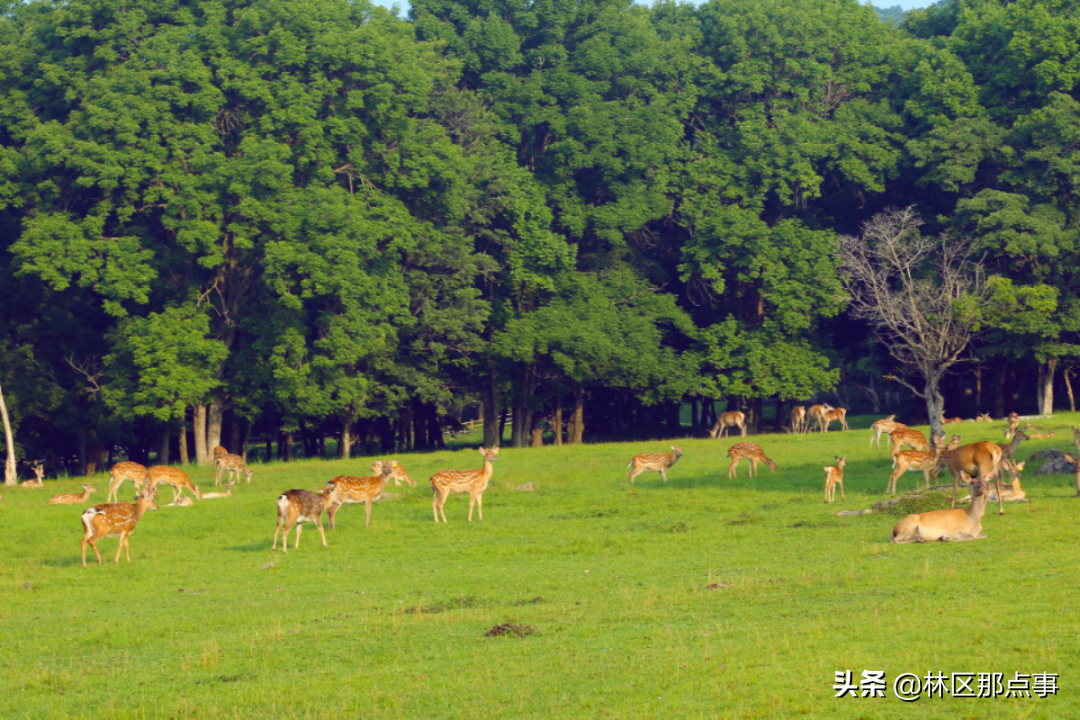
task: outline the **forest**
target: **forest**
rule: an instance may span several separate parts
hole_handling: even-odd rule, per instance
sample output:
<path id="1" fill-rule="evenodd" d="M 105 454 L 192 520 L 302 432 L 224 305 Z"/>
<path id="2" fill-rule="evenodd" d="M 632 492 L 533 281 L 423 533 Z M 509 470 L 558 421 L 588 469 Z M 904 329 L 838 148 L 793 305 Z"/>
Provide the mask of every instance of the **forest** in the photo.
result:
<path id="1" fill-rule="evenodd" d="M 413 0 L 406 19 L 364 0 L 7 0 L 0 8 L 0 386 L 18 460 L 47 460 L 56 472 L 91 473 L 119 457 L 204 463 L 218 443 L 284 459 L 434 448 L 464 420 L 481 420 L 489 446 L 508 424 L 513 446 L 568 441 L 680 433 L 684 406 L 700 435 L 724 408 L 745 410 L 752 431 L 782 427 L 792 403 L 814 398 L 927 420 L 922 377 L 852 300 L 858 289 L 841 252 L 888 212 L 908 212 L 907 237 L 968 247 L 961 270 L 979 281 L 982 294 L 959 293 L 941 311 L 970 334 L 942 370 L 940 404 L 951 415 L 1042 413 L 1071 406 L 1080 346 L 1080 4 L 1074 0 L 951 0 L 887 23 L 856 0 L 711 0 L 698 5 L 661 0 L 648 7 L 623 0 Z M 939 287 L 935 269 L 923 262 L 904 267 L 905 277 L 923 289 Z"/>

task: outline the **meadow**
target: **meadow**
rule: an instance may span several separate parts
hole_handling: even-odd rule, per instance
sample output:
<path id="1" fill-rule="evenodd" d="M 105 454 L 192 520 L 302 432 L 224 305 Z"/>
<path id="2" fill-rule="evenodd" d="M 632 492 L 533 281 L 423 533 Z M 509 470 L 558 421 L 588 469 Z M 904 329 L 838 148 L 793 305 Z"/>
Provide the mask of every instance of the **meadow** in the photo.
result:
<path id="1" fill-rule="evenodd" d="M 132 563 L 111 564 L 118 540 L 100 542 L 106 564 L 80 567 L 81 506 L 46 506 L 49 495 L 76 491 L 81 478 L 47 482 L 44 489 L 0 488 L 0 625 L 0 718 L 476 718 L 781 718 L 1068 718 L 1080 714 L 1080 633 L 1075 606 L 1080 504 L 1072 475 L 1036 475 L 1034 462 L 1023 477 L 1030 502 L 987 507 L 982 542 L 889 545 L 896 513 L 841 517 L 834 512 L 868 507 L 882 499 L 889 473 L 888 449 L 867 448 L 871 418 L 853 418 L 849 433 L 755 436 L 779 468 L 750 479 L 745 461 L 729 481 L 725 451 L 737 439 L 694 439 L 502 450 L 484 504 L 484 521 L 467 522 L 468 496 L 452 495 L 446 506 L 449 525 L 433 523 L 428 477 L 439 469 L 480 467 L 476 448 L 398 456 L 418 485 L 387 488 L 401 497 L 376 503 L 368 530 L 360 504 L 343 508 L 325 549 L 314 526 L 306 524 L 299 549 L 271 554 L 276 498 L 284 489 L 320 487 L 337 474 L 366 474 L 372 458 L 256 465 L 253 484 L 237 485 L 232 496 L 185 508 L 165 507 L 173 490 L 162 487 L 160 509 L 145 516 L 131 539 Z M 1058 673 L 1058 693 L 1044 698 L 926 698 L 905 704 L 891 692 L 896 674 L 932 672 Z M 832 688 L 837 670 L 885 670 L 886 698 L 836 698 Z M 665 483 L 653 472 L 628 483 L 626 465 L 635 453 L 665 451 L 677 441 L 685 452 Z M 1047 447 L 1072 448 L 1069 424 L 1080 424 L 1080 415 L 1063 414 L 1038 423 L 1058 436 L 1021 445 L 1019 460 Z M 845 502 L 823 504 L 823 466 L 846 452 Z M 968 440 L 1002 438 L 1001 421 L 948 427 Z M 101 474 L 89 480 L 98 490 L 89 504 L 104 502 L 109 481 Z M 189 471 L 205 492 L 214 482 L 209 468 Z M 908 473 L 898 484 L 904 492 L 922 483 L 922 473 Z"/>

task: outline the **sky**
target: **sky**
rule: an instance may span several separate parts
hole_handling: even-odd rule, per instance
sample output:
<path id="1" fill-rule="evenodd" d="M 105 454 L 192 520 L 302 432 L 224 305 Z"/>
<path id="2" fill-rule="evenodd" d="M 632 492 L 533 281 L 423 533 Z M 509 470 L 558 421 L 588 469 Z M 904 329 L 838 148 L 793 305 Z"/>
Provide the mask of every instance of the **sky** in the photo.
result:
<path id="1" fill-rule="evenodd" d="M 883 9 L 899 5 L 906 10 L 917 8 L 924 8 L 933 4 L 938 0 L 875 0 L 874 4 Z M 402 16 L 407 15 L 409 5 L 407 0 L 399 0 L 396 4 L 400 7 Z M 377 4 L 381 5 L 388 8 L 396 3 L 391 0 L 372 0 Z"/>

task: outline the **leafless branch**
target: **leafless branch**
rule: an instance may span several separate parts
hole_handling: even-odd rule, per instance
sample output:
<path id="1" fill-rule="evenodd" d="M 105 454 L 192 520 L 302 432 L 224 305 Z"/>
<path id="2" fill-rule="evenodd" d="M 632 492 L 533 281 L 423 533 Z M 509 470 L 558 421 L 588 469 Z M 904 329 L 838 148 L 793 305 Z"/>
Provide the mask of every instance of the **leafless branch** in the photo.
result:
<path id="1" fill-rule="evenodd" d="M 98 367 L 100 362 L 98 358 L 89 358 L 77 362 L 73 355 L 66 358 L 67 363 L 78 373 L 84 377 L 90 385 L 84 389 L 91 395 L 100 391 L 101 387 L 99 381 L 103 374 Z"/>

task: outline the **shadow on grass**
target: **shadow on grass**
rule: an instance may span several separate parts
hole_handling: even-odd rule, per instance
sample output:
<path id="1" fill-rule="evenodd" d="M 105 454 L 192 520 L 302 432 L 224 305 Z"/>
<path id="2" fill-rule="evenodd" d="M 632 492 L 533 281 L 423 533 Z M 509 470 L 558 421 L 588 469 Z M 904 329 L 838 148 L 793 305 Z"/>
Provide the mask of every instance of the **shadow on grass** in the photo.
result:
<path id="1" fill-rule="evenodd" d="M 81 565 L 82 561 L 80 556 L 76 556 L 61 558 L 53 558 L 42 560 L 40 564 L 50 567 L 69 567 Z M 88 564 L 97 564 L 96 560 L 91 553 L 87 560 Z"/>
<path id="2" fill-rule="evenodd" d="M 222 548 L 227 551 L 240 552 L 267 552 L 270 550 L 266 546 L 269 542 L 259 542 L 257 543 L 251 543 L 244 545 L 231 546 Z"/>

